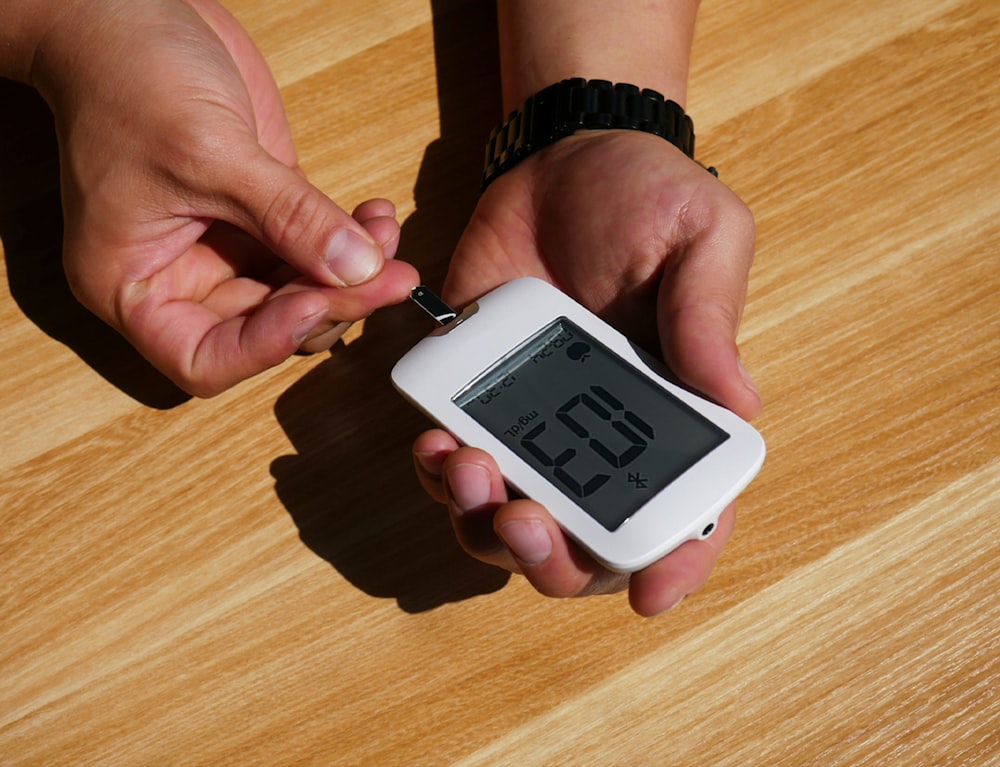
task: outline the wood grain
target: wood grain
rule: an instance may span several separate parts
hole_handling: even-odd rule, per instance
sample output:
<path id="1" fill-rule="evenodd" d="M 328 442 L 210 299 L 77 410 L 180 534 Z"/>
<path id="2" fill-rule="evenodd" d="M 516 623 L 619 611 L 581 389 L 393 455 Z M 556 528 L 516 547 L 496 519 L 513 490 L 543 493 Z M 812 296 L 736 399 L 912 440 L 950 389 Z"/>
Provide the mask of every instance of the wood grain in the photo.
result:
<path id="1" fill-rule="evenodd" d="M 394 361 L 425 330 L 406 306 L 375 314 L 351 346 L 286 363 L 208 402 L 183 397 L 71 298 L 59 266 L 59 204 L 51 120 L 30 91 L 0 81 L 0 239 L 3 245 L 0 350 L 6 379 L 0 402 L 0 759 L 4 765 L 900 765 L 1000 765 L 1000 431 L 1000 5 L 989 0 L 704 1 L 699 23 L 689 104 L 699 135 L 699 152 L 755 210 L 759 244 L 741 338 L 742 357 L 764 393 L 768 464 L 742 499 L 736 533 L 706 588 L 670 614 L 648 622 L 631 615 L 622 596 L 553 602 L 537 595 L 521 580 L 470 561 L 455 544 L 442 510 L 424 498 L 410 470 L 408 443 L 426 423 L 393 393 L 386 374 Z M 316 183 L 347 209 L 373 195 L 394 198 L 405 223 L 401 253 L 435 284 L 475 199 L 482 139 L 500 109 L 490 4 L 465 0 L 352 3 L 235 0 L 228 5 L 258 41 L 282 89 L 304 167 Z"/>

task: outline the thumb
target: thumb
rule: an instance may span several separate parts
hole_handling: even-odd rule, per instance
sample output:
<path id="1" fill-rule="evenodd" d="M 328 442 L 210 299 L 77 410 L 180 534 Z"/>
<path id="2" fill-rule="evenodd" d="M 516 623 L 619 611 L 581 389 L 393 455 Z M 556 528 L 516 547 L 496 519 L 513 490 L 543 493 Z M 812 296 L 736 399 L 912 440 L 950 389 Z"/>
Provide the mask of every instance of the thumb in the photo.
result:
<path id="1" fill-rule="evenodd" d="M 363 226 L 299 173 L 274 158 L 258 145 L 249 162 L 242 164 L 239 174 L 228 173 L 229 179 L 225 184 L 228 211 L 219 216 L 252 235 L 299 272 L 321 284 L 336 287 L 352 286 L 368 282 L 380 272 L 384 264 L 382 249 Z"/>
<path id="2" fill-rule="evenodd" d="M 664 357 L 671 370 L 690 386 L 745 418 L 754 418 L 761 411 L 761 397 L 740 360 L 736 340 L 745 301 L 749 269 L 753 258 L 753 221 L 748 210 L 744 216 L 728 211 L 728 215 L 716 218 L 691 239 L 660 285 L 658 321 Z"/>

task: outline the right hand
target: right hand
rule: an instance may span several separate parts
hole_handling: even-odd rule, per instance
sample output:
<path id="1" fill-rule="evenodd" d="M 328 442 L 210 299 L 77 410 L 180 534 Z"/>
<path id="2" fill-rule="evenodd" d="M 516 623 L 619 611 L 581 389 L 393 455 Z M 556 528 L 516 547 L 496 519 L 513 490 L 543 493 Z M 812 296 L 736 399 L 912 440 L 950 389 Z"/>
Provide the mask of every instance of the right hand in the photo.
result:
<path id="1" fill-rule="evenodd" d="M 69 282 L 80 302 L 117 329 L 153 364 L 189 393 L 208 397 L 280 362 L 300 348 L 313 352 L 332 345 L 347 322 L 361 319 L 379 307 L 404 300 L 419 277 L 411 266 L 393 260 L 400 233 L 393 205 L 385 200 L 371 200 L 349 215 L 308 182 L 300 168 L 278 89 L 264 60 L 240 24 L 213 0 L 111 0 L 99 3 L 66 2 L 37 49 L 32 78 L 54 112 L 60 148 L 65 229 L 64 262 Z"/>

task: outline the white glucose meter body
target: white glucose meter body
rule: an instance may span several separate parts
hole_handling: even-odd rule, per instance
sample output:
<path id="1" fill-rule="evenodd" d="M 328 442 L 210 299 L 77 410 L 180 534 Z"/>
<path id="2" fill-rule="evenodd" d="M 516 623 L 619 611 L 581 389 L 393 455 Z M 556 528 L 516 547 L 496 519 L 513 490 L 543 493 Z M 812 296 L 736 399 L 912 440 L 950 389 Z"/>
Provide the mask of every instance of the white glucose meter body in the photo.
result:
<path id="1" fill-rule="evenodd" d="M 466 445 L 479 447 L 492 455 L 512 489 L 543 504 L 569 536 L 609 569 L 629 573 L 644 568 L 686 541 L 705 537 L 713 530 L 723 509 L 747 486 L 762 466 L 766 447 L 760 433 L 735 414 L 664 379 L 661 366 L 614 329 L 549 283 L 524 277 L 493 290 L 456 316 L 426 288 L 414 289 L 414 298 L 444 324 L 414 346 L 394 367 L 391 377 L 396 388 L 420 410 Z"/>

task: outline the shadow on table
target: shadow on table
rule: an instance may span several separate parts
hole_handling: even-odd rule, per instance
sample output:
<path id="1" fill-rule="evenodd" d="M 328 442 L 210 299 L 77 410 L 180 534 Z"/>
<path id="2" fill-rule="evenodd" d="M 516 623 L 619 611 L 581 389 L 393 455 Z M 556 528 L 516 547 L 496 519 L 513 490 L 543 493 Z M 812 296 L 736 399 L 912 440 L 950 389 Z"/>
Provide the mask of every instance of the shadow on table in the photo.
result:
<path id="1" fill-rule="evenodd" d="M 162 409 L 173 408 L 190 398 L 145 360 L 118 333 L 83 307 L 71 292 L 62 267 L 63 224 L 59 185 L 58 151 L 52 116 L 43 100 L 29 87 L 0 78 L 0 157 L 0 239 L 3 243 L 10 293 L 20 309 L 45 334 L 68 347 L 101 376 L 134 399 L 147 406 Z"/>
<path id="2" fill-rule="evenodd" d="M 275 407 L 276 416 L 295 448 L 295 454 L 276 458 L 271 467 L 276 493 L 298 527 L 302 542 L 362 591 L 378 598 L 394 598 L 403 610 L 413 614 L 503 588 L 509 574 L 471 559 L 457 544 L 445 508 L 431 501 L 419 486 L 412 468 L 409 443 L 429 423 L 394 391 L 388 376 L 393 360 L 403 353 L 407 343 L 416 340 L 411 306 L 383 311 L 368 323 L 363 338 L 346 348 L 340 347 L 281 396 Z"/>
<path id="3" fill-rule="evenodd" d="M 411 306 L 402 306 L 377 312 L 367 323 L 363 337 L 347 348 L 335 347 L 330 361 L 320 364 L 279 398 L 275 412 L 298 454 L 279 458 L 271 465 L 277 493 L 298 526 L 302 541 L 366 594 L 397 600 L 402 610 L 413 613 L 498 590 L 510 579 L 507 573 L 473 560 L 457 544 L 444 508 L 428 499 L 413 474 L 409 443 L 429 422 L 396 394 L 388 377 L 393 362 L 433 326 Z M 439 288 L 452 251 L 474 207 L 478 194 L 485 138 L 500 115 L 499 78 L 495 12 L 491 3 L 466 3 L 457 8 L 446 0 L 434 0 L 434 40 L 441 125 L 441 137 L 427 146 L 415 188 L 416 211 L 403 223 L 400 257 L 417 265 L 425 282 Z"/>

